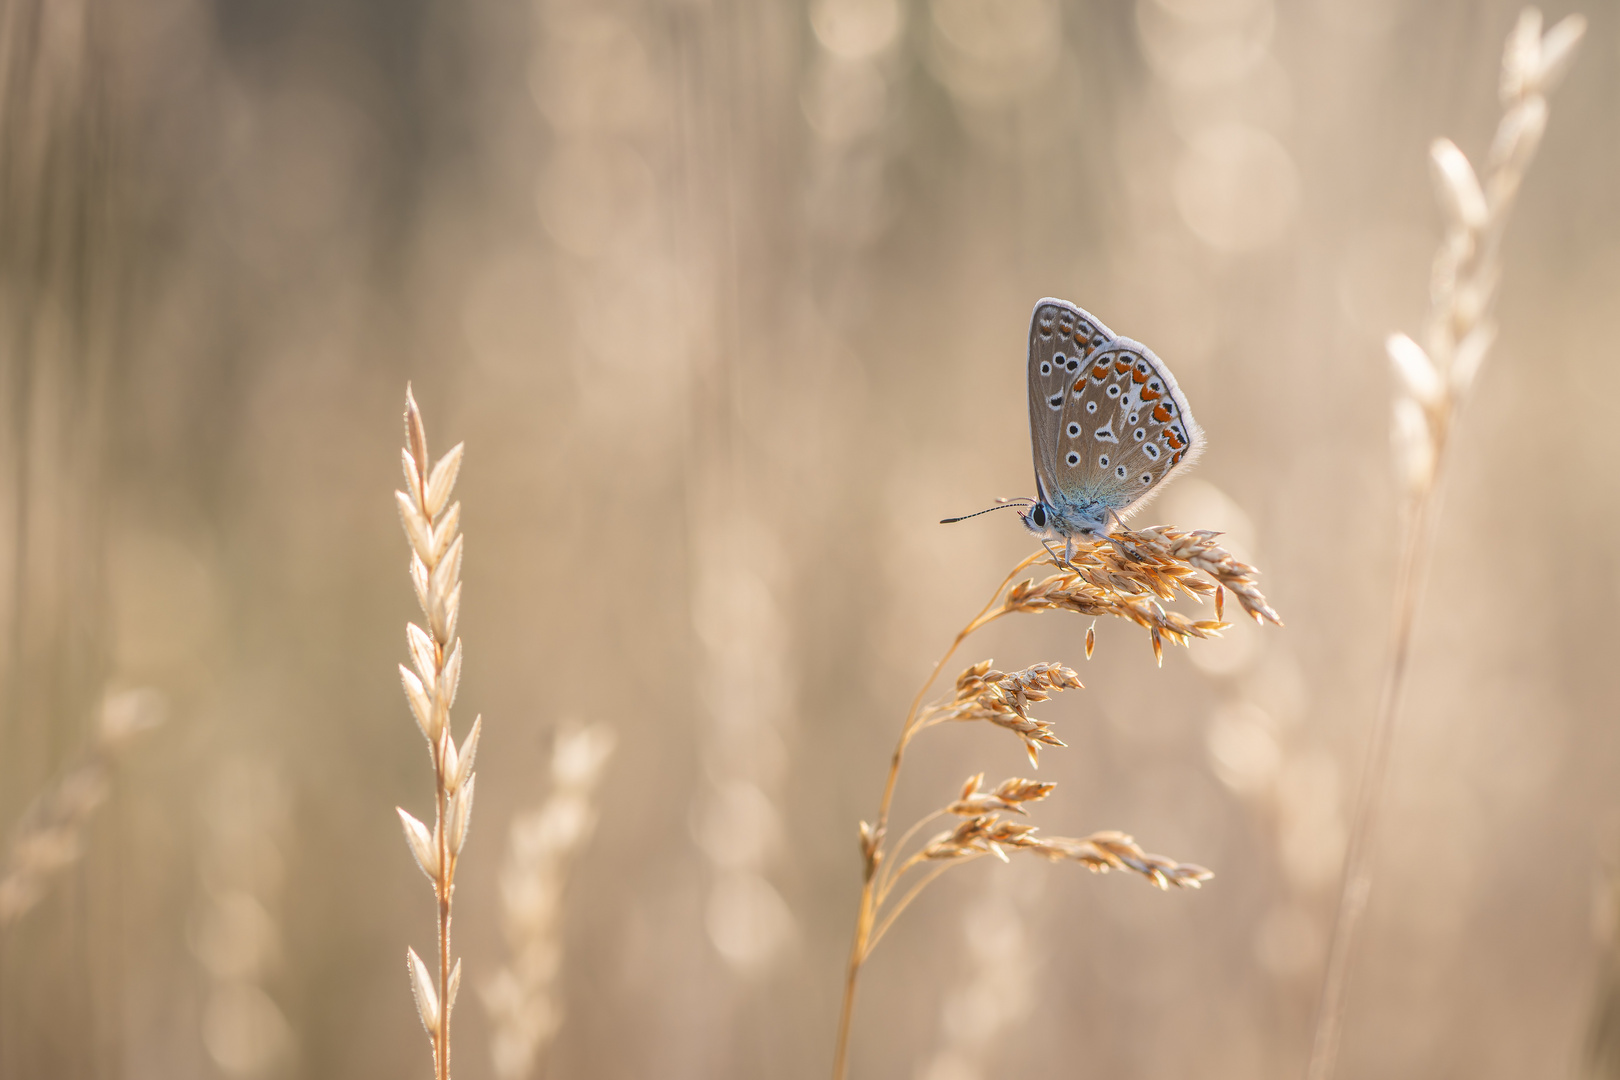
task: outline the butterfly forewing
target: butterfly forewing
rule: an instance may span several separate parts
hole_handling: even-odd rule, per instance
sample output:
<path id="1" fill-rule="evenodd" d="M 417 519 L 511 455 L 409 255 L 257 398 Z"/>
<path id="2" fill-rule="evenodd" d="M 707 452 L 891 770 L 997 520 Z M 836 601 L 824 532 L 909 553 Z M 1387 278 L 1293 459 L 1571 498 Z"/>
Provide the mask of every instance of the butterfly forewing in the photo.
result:
<path id="1" fill-rule="evenodd" d="M 1031 320 L 1028 356 L 1028 386 L 1034 465 L 1043 497 L 1053 495 L 1065 482 L 1064 445 L 1061 440 L 1074 384 L 1089 368 L 1093 356 L 1113 339 L 1113 333 L 1090 314 L 1064 301 L 1048 298 L 1038 302 Z"/>
<path id="2" fill-rule="evenodd" d="M 1081 371 L 1070 376 L 1057 425 L 1057 437 L 1050 455 L 1055 474 L 1047 482 L 1063 502 L 1076 507 L 1096 502 L 1123 517 L 1161 487 L 1166 478 L 1189 463 L 1202 450 L 1202 435 L 1176 382 L 1163 363 L 1144 344 L 1117 337 L 1092 353 Z"/>

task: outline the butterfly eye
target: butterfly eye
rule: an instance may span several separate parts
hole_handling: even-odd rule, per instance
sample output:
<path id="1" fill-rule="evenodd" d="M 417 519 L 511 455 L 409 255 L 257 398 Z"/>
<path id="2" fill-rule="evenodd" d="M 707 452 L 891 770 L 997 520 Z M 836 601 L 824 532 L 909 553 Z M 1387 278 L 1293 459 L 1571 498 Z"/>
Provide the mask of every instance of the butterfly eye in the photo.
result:
<path id="1" fill-rule="evenodd" d="M 1037 504 L 1031 512 L 1030 517 L 1037 527 L 1045 528 L 1047 521 L 1045 509 L 1043 505 Z"/>

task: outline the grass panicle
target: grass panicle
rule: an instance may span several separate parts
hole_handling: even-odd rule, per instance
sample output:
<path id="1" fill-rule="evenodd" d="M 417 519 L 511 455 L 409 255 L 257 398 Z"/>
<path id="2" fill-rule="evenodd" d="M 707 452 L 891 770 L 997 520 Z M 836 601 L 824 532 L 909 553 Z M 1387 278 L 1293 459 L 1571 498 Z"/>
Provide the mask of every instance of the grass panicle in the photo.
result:
<path id="1" fill-rule="evenodd" d="M 451 930 L 455 869 L 467 835 L 475 787 L 474 765 L 482 722 L 477 717 L 458 749 L 449 713 L 457 694 L 463 654 L 456 632 L 460 606 L 463 539 L 459 529 L 461 504 L 449 502 L 460 468 L 464 445 L 459 443 L 435 463 L 430 462 L 424 424 L 413 395 L 407 387 L 405 420 L 406 444 L 402 454 L 407 491 L 395 491 L 402 524 L 411 548 L 409 571 L 427 628 L 407 623 L 405 640 L 412 665 L 399 667 L 407 704 L 428 745 L 435 783 L 432 829 L 402 808 L 397 808 L 408 848 L 433 886 L 437 903 L 437 977 L 411 948 L 407 948 L 407 973 L 422 1022 L 430 1038 L 436 1080 L 450 1080 L 450 1024 L 461 976 L 460 960 L 452 961 Z"/>
<path id="2" fill-rule="evenodd" d="M 1076 671 L 1059 663 L 1043 662 L 1009 673 L 984 660 L 962 670 L 950 695 L 923 705 L 935 680 L 970 634 L 1007 615 L 1051 611 L 1123 618 L 1148 630 L 1154 652 L 1162 664 L 1162 641 L 1179 644 L 1220 634 L 1222 599 L 1229 589 L 1255 621 L 1281 624 L 1256 583 L 1258 572 L 1220 547 L 1213 532 L 1158 527 L 1136 531 L 1121 530 L 1104 542 L 1081 545 L 1066 559 L 1044 549 L 1025 558 L 1004 578 L 986 605 L 964 626 L 915 697 L 902 723 L 875 821 L 859 823 L 863 882 L 848 966 L 834 1056 L 834 1080 L 847 1075 L 850 1030 L 860 970 L 897 919 L 928 886 L 950 868 L 990 855 L 1006 862 L 1020 853 L 1055 861 L 1071 861 L 1098 873 L 1119 870 L 1138 874 L 1160 889 L 1197 888 L 1213 874 L 1201 866 L 1147 853 L 1126 833 L 1106 830 L 1083 837 L 1044 836 L 1028 820 L 1028 805 L 1046 799 L 1057 785 L 1012 776 L 986 791 L 982 772 L 968 779 L 955 799 L 917 821 L 891 844 L 888 833 L 890 811 L 906 747 L 919 732 L 943 723 L 983 721 L 1010 731 L 1020 739 L 1033 767 L 1038 767 L 1040 749 L 1064 747 L 1049 723 L 1030 716 L 1030 707 L 1065 691 L 1083 688 Z M 1214 599 L 1217 618 L 1197 621 L 1164 606 L 1179 598 Z M 935 821 L 954 816 L 957 824 L 911 847 L 918 834 Z M 1016 579 L 1035 565 L 1048 565 L 1056 572 L 1039 581 Z M 1089 660 L 1095 646 L 1094 625 L 1087 629 L 1085 651 Z"/>

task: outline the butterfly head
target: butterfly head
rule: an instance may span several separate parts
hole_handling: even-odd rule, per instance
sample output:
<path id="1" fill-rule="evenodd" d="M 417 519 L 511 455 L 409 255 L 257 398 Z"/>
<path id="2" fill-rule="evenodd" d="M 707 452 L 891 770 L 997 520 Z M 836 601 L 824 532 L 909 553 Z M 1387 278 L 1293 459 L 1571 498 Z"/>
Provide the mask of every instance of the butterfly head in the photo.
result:
<path id="1" fill-rule="evenodd" d="M 1038 500 L 1020 517 L 1027 529 L 1044 540 L 1088 539 L 1103 532 L 1101 525 L 1075 515 L 1064 515 L 1044 500 Z"/>
<path id="2" fill-rule="evenodd" d="M 1036 502 L 1028 511 L 1020 514 L 1020 519 L 1029 530 L 1044 539 L 1051 538 L 1053 531 L 1051 526 L 1054 516 L 1044 502 Z"/>

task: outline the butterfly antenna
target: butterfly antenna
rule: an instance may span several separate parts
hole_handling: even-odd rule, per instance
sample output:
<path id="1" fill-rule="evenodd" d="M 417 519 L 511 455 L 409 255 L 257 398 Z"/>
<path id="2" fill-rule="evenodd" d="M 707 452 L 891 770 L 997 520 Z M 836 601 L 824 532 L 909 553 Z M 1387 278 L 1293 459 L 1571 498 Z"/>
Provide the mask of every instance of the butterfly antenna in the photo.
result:
<path id="1" fill-rule="evenodd" d="M 1026 498 L 1006 499 L 998 500 L 998 505 L 970 514 L 941 520 L 940 524 L 947 524 L 956 523 L 1001 509 L 1025 505 L 1033 505 L 1035 500 Z"/>

